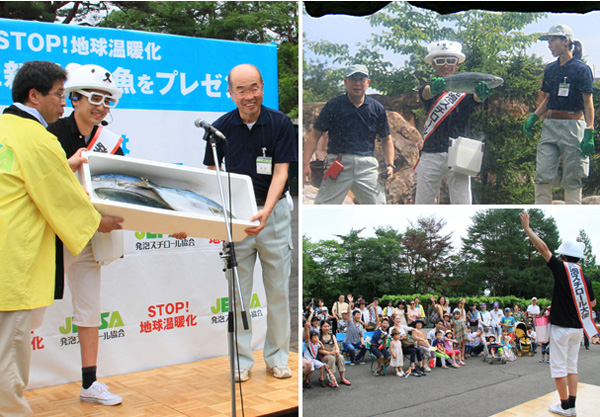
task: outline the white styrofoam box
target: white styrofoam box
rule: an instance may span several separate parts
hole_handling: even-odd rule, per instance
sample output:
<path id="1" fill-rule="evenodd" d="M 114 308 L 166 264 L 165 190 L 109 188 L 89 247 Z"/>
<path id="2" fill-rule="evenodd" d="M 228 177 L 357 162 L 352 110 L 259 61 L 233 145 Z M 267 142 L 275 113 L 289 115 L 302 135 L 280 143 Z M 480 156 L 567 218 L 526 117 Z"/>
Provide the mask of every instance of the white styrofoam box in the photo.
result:
<path id="1" fill-rule="evenodd" d="M 448 153 L 448 164 L 449 168 L 456 172 L 470 176 L 474 176 L 478 175 L 481 169 L 484 147 L 484 143 L 479 141 L 463 137 L 459 137 L 455 139 L 451 138 Z"/>
<path id="2" fill-rule="evenodd" d="M 166 234 L 185 232 L 190 237 L 227 240 L 227 234 L 223 216 L 215 216 L 189 212 L 173 211 L 102 199 L 94 195 L 91 185 L 91 175 L 118 174 L 144 178 L 159 186 L 188 190 L 209 198 L 222 205 L 222 203 L 215 171 L 178 165 L 94 152 L 87 152 L 83 155 L 88 158 L 89 164 L 83 164 L 83 168 L 78 171 L 80 181 L 90 194 L 92 202 L 98 211 L 104 215 L 124 217 L 123 228 L 127 230 Z M 236 217 L 232 221 L 232 235 L 234 241 L 241 241 L 246 235 L 244 231 L 247 227 L 259 225 L 258 221 L 252 222 L 248 220 L 257 213 L 257 208 L 251 178 L 245 175 L 222 173 L 222 180 L 225 191 L 225 206 L 229 211 L 228 192 L 228 175 L 231 180 L 232 215 Z"/>

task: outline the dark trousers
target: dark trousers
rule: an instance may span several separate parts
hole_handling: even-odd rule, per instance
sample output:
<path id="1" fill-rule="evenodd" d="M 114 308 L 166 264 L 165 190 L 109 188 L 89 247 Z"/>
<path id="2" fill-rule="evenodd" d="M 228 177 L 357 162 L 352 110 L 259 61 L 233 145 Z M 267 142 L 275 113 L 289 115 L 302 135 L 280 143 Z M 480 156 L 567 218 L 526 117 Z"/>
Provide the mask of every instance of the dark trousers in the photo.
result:
<path id="1" fill-rule="evenodd" d="M 403 352 L 407 354 L 410 354 L 410 359 L 411 363 L 415 363 L 415 358 L 418 362 L 422 361 L 422 354 L 420 350 L 420 349 L 413 347 L 409 347 L 407 348 L 403 348 Z"/>
<path id="2" fill-rule="evenodd" d="M 364 346 L 361 347 L 361 342 L 356 342 L 358 343 L 344 343 L 343 345 L 349 353 L 351 363 L 352 362 L 360 362 L 360 361 L 364 356 L 366 352 L 366 347 Z M 356 353 L 357 349 L 358 351 L 358 356 Z"/>

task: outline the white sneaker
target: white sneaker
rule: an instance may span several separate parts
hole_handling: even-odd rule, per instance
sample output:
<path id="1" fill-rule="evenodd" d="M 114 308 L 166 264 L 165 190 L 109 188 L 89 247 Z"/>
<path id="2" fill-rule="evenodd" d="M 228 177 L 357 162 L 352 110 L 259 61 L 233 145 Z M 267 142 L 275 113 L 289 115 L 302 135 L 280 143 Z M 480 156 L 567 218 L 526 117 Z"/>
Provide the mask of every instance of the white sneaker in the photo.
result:
<path id="1" fill-rule="evenodd" d="M 396 375 L 400 377 L 404 377 L 405 376 L 404 373 L 405 372 L 399 371 L 395 373 L 397 374 Z"/>
<path id="2" fill-rule="evenodd" d="M 270 372 L 272 372 L 274 377 L 280 379 L 290 378 L 294 375 L 293 374 L 291 370 L 288 366 L 283 365 L 279 365 L 269 369 Z"/>
<path id="3" fill-rule="evenodd" d="M 122 397 L 119 396 L 108 391 L 108 387 L 104 384 L 97 381 L 94 381 L 90 387 L 86 389 L 82 388 L 80 398 L 82 401 L 98 403 L 104 405 L 116 405 L 122 403 Z"/>
<path id="4" fill-rule="evenodd" d="M 430 367 L 426 365 L 424 368 L 425 372 L 431 372 L 431 368 Z"/>
<path id="5" fill-rule="evenodd" d="M 574 406 L 573 408 L 565 409 L 562 408 L 561 404 L 558 404 L 554 406 L 549 406 L 548 410 L 553 413 L 558 414 L 564 416 L 576 416 L 576 412 Z"/>
<path id="6" fill-rule="evenodd" d="M 241 369 L 240 371 L 236 370 L 234 374 L 235 382 L 244 382 L 248 381 L 250 371 L 246 369 Z"/>

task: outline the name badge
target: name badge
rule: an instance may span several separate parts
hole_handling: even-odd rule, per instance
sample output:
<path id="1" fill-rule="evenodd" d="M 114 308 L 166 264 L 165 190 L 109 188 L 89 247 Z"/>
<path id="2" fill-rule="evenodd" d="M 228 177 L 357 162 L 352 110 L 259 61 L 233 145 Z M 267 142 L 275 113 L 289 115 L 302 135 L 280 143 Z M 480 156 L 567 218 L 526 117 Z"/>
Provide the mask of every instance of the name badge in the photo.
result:
<path id="1" fill-rule="evenodd" d="M 559 84 L 558 96 L 562 97 L 566 97 L 569 96 L 569 92 L 570 84 Z"/>
<path id="2" fill-rule="evenodd" d="M 263 155 L 256 158 L 256 166 L 257 174 L 268 175 L 272 175 L 272 157 L 266 156 L 266 149 L 268 148 L 263 147 L 262 149 Z"/>
<path id="3" fill-rule="evenodd" d="M 256 162 L 257 173 L 260 174 L 267 175 L 271 175 L 272 173 L 272 157 L 262 156 L 261 157 L 257 157 Z"/>
<path id="4" fill-rule="evenodd" d="M 571 84 L 567 83 L 567 77 L 564 77 L 564 82 L 559 84 L 558 95 L 560 97 L 568 97 L 569 95 L 569 91 L 570 85 Z"/>

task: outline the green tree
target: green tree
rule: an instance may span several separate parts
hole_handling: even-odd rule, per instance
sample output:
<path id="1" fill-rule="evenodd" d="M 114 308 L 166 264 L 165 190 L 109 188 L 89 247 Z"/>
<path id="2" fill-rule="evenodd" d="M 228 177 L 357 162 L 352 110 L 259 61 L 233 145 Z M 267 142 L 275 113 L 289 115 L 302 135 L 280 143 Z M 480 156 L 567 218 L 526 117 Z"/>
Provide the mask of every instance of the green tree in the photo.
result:
<path id="1" fill-rule="evenodd" d="M 342 275 L 337 263 L 338 259 L 342 256 L 342 248 L 340 244 L 334 240 L 325 240 L 314 243 L 307 237 L 303 235 L 303 292 L 305 300 L 311 298 L 329 300 L 337 298 L 337 294 L 347 292 L 349 288 Z"/>
<path id="2" fill-rule="evenodd" d="M 68 1 L 0 1 L 0 17 L 23 20 L 30 20 L 48 22 L 56 22 L 64 24 L 85 24 L 94 26 L 107 16 L 110 10 L 117 9 L 125 10 L 135 7 L 145 7 L 144 3 L 152 3 L 150 2 L 122 1 L 76 1 L 72 2 Z"/>
<path id="3" fill-rule="evenodd" d="M 444 287 L 444 282 L 449 275 L 450 265 L 450 253 L 452 249 L 452 232 L 445 235 L 441 233 L 446 224 L 445 220 L 432 217 L 418 217 L 415 226 L 411 222 L 404 235 L 403 244 L 404 254 L 402 259 L 408 269 L 409 277 L 413 292 L 423 292 L 436 291 Z"/>
<path id="4" fill-rule="evenodd" d="M 344 74 L 343 69 L 331 69 L 326 67 L 324 63 L 311 60 L 308 61 L 304 60 L 303 65 L 303 100 L 308 103 L 315 102 L 322 102 L 327 101 L 341 94 L 345 91 L 343 85 Z"/>
<path id="5" fill-rule="evenodd" d="M 584 229 L 580 229 L 578 237 L 576 239 L 577 242 L 581 242 L 585 244 L 584 255 L 584 259 L 580 260 L 580 264 L 586 271 L 590 269 L 597 269 L 596 257 L 593 252 L 592 245 L 589 237 L 586 233 Z"/>
<path id="6" fill-rule="evenodd" d="M 526 236 L 521 226 L 519 214 L 521 210 L 513 209 L 494 209 L 480 211 L 472 218 L 473 224 L 467 229 L 467 237 L 463 239 L 461 255 L 469 263 L 467 272 L 473 279 L 482 283 L 484 289 L 489 289 L 492 296 L 503 296 L 512 295 L 525 298 L 535 296 L 550 297 L 552 290 L 552 277 L 545 266 L 545 262 Z M 558 232 L 554 218 L 546 218 L 540 209 L 531 209 L 529 213 L 532 227 L 552 251 L 560 244 Z"/>

